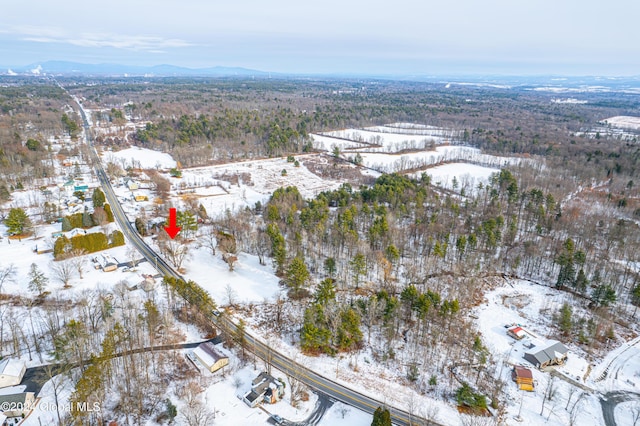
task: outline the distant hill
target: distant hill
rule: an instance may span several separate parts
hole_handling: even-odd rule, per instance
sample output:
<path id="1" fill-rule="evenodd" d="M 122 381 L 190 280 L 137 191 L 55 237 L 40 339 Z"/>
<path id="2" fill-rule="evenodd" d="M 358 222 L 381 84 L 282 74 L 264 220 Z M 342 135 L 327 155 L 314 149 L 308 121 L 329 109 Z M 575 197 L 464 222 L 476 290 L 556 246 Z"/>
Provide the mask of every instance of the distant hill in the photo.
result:
<path id="1" fill-rule="evenodd" d="M 265 76 L 271 74 L 264 71 L 255 70 L 239 67 L 223 67 L 219 66 L 206 68 L 188 68 L 165 64 L 153 66 L 136 66 L 106 63 L 100 64 L 87 64 L 74 62 L 60 61 L 46 61 L 46 62 L 30 64 L 22 67 L 9 67 L 1 70 L 0 74 L 8 74 L 10 69 L 13 73 L 22 74 L 93 75 L 122 75 L 141 76 L 145 75 L 162 76 Z"/>

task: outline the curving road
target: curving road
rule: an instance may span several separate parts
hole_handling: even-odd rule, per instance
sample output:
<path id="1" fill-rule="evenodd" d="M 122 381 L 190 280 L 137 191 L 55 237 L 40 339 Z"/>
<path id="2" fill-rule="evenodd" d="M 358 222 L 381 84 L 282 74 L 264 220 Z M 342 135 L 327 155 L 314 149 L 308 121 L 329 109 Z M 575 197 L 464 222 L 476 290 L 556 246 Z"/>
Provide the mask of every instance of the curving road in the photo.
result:
<path id="1" fill-rule="evenodd" d="M 602 410 L 605 426 L 618 426 L 615 417 L 615 407 L 621 403 L 631 401 L 636 401 L 640 403 L 640 394 L 626 391 L 614 391 L 605 393 L 600 399 L 600 402 Z"/>
<path id="2" fill-rule="evenodd" d="M 385 406 L 389 409 L 393 423 L 399 425 L 442 425 L 438 423 L 428 421 L 403 410 L 389 406 L 383 402 L 360 393 L 319 374 L 278 352 L 257 339 L 249 333 L 245 333 L 246 349 L 284 373 L 295 377 L 310 388 L 325 394 L 334 399 L 357 408 L 371 414 L 380 406 Z M 92 132 L 83 107 L 76 99 L 72 97 L 77 103 L 83 119 L 86 140 L 89 146 L 96 173 L 115 218 L 127 239 L 142 255 L 150 263 L 162 274 L 180 279 L 184 279 L 165 260 L 151 249 L 136 231 L 133 225 L 127 218 L 117 198 L 109 180 L 102 166 L 101 161 L 93 144 Z M 224 315 L 216 316 L 211 313 L 211 319 L 222 331 L 234 335 L 237 331 L 237 325 L 229 318 Z"/>

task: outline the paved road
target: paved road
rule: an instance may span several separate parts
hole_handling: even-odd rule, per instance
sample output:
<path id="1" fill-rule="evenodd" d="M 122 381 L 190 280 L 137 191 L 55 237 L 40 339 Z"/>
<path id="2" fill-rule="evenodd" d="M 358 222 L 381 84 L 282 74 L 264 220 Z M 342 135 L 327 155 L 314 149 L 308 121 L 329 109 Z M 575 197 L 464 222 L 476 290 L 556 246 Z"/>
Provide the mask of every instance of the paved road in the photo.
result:
<path id="1" fill-rule="evenodd" d="M 326 394 L 332 398 L 372 414 L 378 407 L 386 405 L 380 400 L 375 399 L 353 390 L 331 380 L 301 365 L 257 340 L 250 334 L 246 333 L 247 349 L 287 375 L 292 375 L 311 388 Z M 83 119 L 86 138 L 93 160 L 96 173 L 115 218 L 122 229 L 124 235 L 130 243 L 134 245 L 144 258 L 157 268 L 161 274 L 179 279 L 184 279 L 164 259 L 153 251 L 143 240 L 127 218 L 114 192 L 110 182 L 102 166 L 101 161 L 93 145 L 93 138 L 91 129 L 82 106 L 78 104 Z M 399 425 L 412 425 L 419 424 L 440 425 L 419 418 L 405 411 L 387 406 L 390 411 L 393 423 Z M 225 333 L 235 334 L 237 328 L 235 323 L 225 316 L 216 317 L 212 313 L 211 318 Z"/>
<path id="2" fill-rule="evenodd" d="M 636 401 L 640 404 L 640 394 L 638 393 L 623 391 L 612 391 L 604 394 L 600 399 L 601 406 L 604 420 L 606 426 L 620 426 L 616 423 L 614 411 L 617 404 L 629 401 Z"/>

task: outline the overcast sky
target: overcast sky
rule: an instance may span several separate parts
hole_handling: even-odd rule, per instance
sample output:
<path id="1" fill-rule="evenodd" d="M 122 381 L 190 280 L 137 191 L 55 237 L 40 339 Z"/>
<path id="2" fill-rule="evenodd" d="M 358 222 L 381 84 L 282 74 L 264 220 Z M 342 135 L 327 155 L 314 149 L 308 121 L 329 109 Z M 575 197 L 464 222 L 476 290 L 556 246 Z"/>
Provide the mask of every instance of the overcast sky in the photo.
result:
<path id="1" fill-rule="evenodd" d="M 299 0 L 67 0 L 61 1 L 37 0 L 33 1 L 4 1 L 0 9 L 0 66 L 15 66 L 52 60 L 139 65 L 173 64 L 190 67 L 237 66 L 268 71 L 302 73 L 412 74 L 426 75 L 457 73 L 611 75 L 640 75 L 640 1 L 634 0 L 425 0 L 352 1 L 346 0 L 303 1 Z"/>

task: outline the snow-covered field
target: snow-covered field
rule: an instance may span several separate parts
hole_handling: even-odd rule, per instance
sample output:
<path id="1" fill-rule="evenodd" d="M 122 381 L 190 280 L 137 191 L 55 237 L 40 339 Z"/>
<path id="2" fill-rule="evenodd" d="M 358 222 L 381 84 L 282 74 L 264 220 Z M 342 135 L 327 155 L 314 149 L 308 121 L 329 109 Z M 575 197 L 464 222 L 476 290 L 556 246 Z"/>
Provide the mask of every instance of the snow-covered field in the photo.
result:
<path id="1" fill-rule="evenodd" d="M 302 195 L 307 198 L 313 197 L 321 192 L 338 188 L 343 182 L 324 179 L 311 172 L 305 165 L 305 160 L 309 158 L 318 158 L 316 154 L 295 156 L 301 166 L 295 167 L 294 163 L 287 162 L 285 158 L 278 158 L 235 163 L 223 165 L 185 169 L 181 179 L 171 179 L 175 195 L 195 195 L 211 217 L 217 217 L 228 209 L 233 211 L 246 207 L 253 207 L 257 201 L 264 203 L 277 188 L 291 186 L 296 186 Z"/>
<path id="2" fill-rule="evenodd" d="M 495 173 L 499 173 L 501 169 L 495 168 L 487 167 L 466 163 L 450 163 L 426 169 L 424 172 L 418 172 L 411 174 L 414 178 L 419 178 L 424 173 L 432 177 L 432 184 L 441 187 L 458 190 L 464 188 L 467 194 L 476 189 L 479 183 L 485 184 L 488 183 L 490 176 Z M 457 187 L 454 189 L 454 177 L 457 182 Z"/>
<path id="3" fill-rule="evenodd" d="M 437 146 L 434 151 L 425 151 L 415 152 L 399 155 L 394 155 L 378 153 L 360 153 L 363 160 L 363 165 L 381 172 L 390 173 L 426 168 L 429 166 L 446 162 L 464 162 L 479 163 L 493 168 L 497 168 L 517 164 L 524 159 L 512 157 L 501 157 L 484 154 L 477 148 L 458 146 Z M 354 158 L 353 154 L 349 153 L 345 157 Z"/>
<path id="4" fill-rule="evenodd" d="M 338 131 L 324 133 L 323 136 L 335 137 L 368 144 L 366 147 L 367 151 L 376 151 L 393 153 L 405 150 L 426 149 L 433 145 L 439 145 L 450 142 L 450 139 L 440 135 L 444 131 L 435 132 L 435 135 L 414 134 L 392 133 L 393 129 L 385 132 L 362 129 L 347 129 Z"/>
<path id="5" fill-rule="evenodd" d="M 370 146 L 368 144 L 347 140 L 325 135 L 317 134 L 311 134 L 313 141 L 313 148 L 330 152 L 332 152 L 336 146 L 340 151 L 358 148 L 367 148 Z"/>
<path id="6" fill-rule="evenodd" d="M 603 120 L 604 123 L 612 126 L 625 129 L 640 130 L 640 117 L 630 116 L 615 116 Z"/>
<path id="7" fill-rule="evenodd" d="M 119 165 L 124 169 L 129 167 L 136 168 L 142 168 L 165 169 L 176 167 L 176 162 L 169 154 L 144 148 L 140 148 L 136 146 L 118 151 L 105 151 L 102 155 L 104 162 L 112 162 Z"/>

